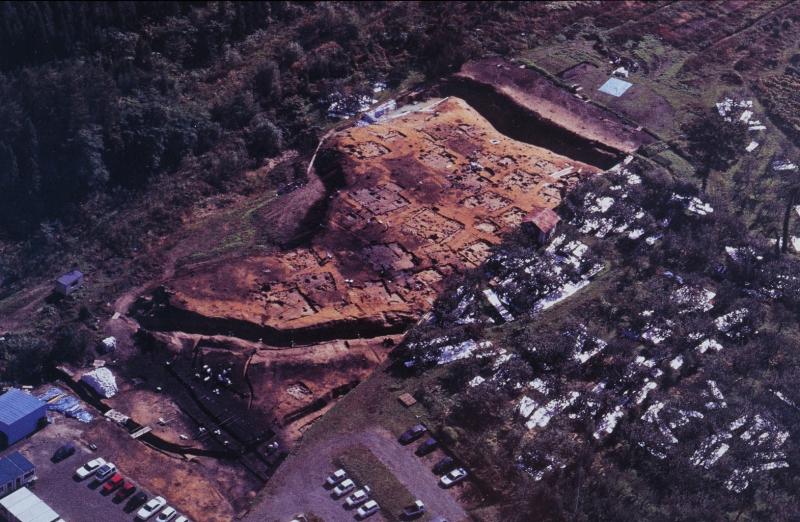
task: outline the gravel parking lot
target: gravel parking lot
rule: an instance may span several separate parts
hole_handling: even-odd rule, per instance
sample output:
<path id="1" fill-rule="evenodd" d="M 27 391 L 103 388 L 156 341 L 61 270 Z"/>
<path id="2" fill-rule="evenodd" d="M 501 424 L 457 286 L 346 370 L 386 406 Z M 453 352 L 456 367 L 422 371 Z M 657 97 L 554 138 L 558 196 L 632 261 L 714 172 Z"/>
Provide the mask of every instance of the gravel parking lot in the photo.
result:
<path id="1" fill-rule="evenodd" d="M 455 498 L 455 491 L 442 489 L 438 485 L 438 477 L 431 472 L 426 462 L 413 454 L 416 445 L 400 446 L 389 432 L 380 428 L 371 428 L 345 436 L 335 436 L 312 445 L 306 445 L 285 462 L 275 480 L 269 483 L 265 498 L 244 518 L 243 522 L 286 522 L 297 512 L 311 512 L 327 521 L 353 521 L 355 512 L 343 509 L 343 500 L 333 500 L 328 489 L 322 485 L 326 476 L 335 469 L 332 458 L 344 449 L 357 445 L 364 445 L 382 462 L 409 491 L 413 496 L 423 501 L 428 508 L 428 512 L 418 520 L 423 522 L 436 515 L 442 515 L 452 522 L 466 521 L 468 517 Z M 380 512 L 366 520 L 373 522 L 385 520 Z"/>
<path id="2" fill-rule="evenodd" d="M 75 422 L 61 419 L 57 423 L 48 427 L 21 444 L 17 445 L 6 452 L 21 451 L 36 467 L 37 481 L 31 489 L 66 520 L 73 522 L 92 521 L 117 522 L 128 522 L 134 519 L 135 512 L 132 508 L 126 512 L 126 501 L 118 504 L 113 501 L 113 495 L 105 496 L 100 491 L 102 486 L 93 483 L 92 478 L 77 482 L 73 477 L 76 469 L 90 460 L 99 457 L 110 458 L 100 452 L 93 452 L 79 442 L 75 442 L 76 453 L 63 461 L 54 463 L 50 460 L 56 449 L 66 442 L 78 440 L 81 431 Z M 125 470 L 120 471 L 124 475 Z"/>

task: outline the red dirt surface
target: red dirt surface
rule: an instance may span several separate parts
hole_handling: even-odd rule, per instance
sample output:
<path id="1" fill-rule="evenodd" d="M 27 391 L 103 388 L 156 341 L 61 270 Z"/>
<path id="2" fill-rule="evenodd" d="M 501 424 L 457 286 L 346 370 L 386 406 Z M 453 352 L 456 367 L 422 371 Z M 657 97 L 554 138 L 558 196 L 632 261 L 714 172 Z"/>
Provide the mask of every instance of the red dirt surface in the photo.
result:
<path id="1" fill-rule="evenodd" d="M 306 246 L 285 252 L 230 261 L 181 275 L 168 282 L 170 307 L 199 316 L 264 328 L 264 342 L 270 344 L 270 332 L 279 331 L 292 333 L 310 329 L 334 328 L 327 338 L 356 337 L 345 329 L 366 326 L 375 329 L 409 324 L 430 307 L 446 275 L 480 264 L 503 233 L 516 226 L 534 206 L 554 207 L 580 176 L 598 172 L 597 168 L 574 161 L 541 148 L 512 140 L 494 130 L 483 118 L 460 99 L 450 98 L 423 112 L 412 113 L 381 124 L 344 130 L 330 141 L 326 149 L 342 157 L 331 169 L 342 169 L 344 188 L 332 194 L 321 232 Z M 574 172 L 556 174 L 569 166 Z"/>

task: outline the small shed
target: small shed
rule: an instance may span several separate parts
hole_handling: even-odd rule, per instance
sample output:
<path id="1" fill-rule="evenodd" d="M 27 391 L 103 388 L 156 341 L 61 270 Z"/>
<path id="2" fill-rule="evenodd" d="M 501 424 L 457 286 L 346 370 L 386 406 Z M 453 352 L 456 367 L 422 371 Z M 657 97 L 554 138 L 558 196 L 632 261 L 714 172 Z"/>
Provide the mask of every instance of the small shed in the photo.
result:
<path id="1" fill-rule="evenodd" d="M 546 244 L 552 238 L 555 233 L 557 225 L 560 221 L 560 217 L 552 210 L 548 208 L 536 207 L 523 218 L 522 227 L 529 233 L 534 234 L 539 244 Z"/>
<path id="2" fill-rule="evenodd" d="M 0 396 L 0 448 L 9 446 L 26 437 L 35 431 L 46 422 L 46 403 L 27 393 L 15 388 L 12 388 Z"/>
<path id="3" fill-rule="evenodd" d="M 29 484 L 36 479 L 35 472 L 35 466 L 19 452 L 13 452 L 0 460 L 0 498 L 1 498 L 16 490 Z"/>
<path id="4" fill-rule="evenodd" d="M 55 282 L 54 292 L 67 296 L 73 293 L 82 286 L 84 278 L 84 274 L 78 270 L 74 270 L 59 277 Z"/>

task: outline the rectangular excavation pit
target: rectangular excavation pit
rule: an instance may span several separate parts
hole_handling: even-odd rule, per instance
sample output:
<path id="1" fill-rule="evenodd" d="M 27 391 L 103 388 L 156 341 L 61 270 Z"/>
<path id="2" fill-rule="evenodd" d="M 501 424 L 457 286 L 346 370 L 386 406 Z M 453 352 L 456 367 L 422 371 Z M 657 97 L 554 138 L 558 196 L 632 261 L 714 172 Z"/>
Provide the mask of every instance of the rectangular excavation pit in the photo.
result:
<path id="1" fill-rule="evenodd" d="M 413 234 L 425 241 L 430 241 L 440 243 L 446 240 L 458 232 L 464 229 L 464 225 L 457 221 L 446 217 L 431 209 L 426 208 L 407 219 L 403 226 L 403 231 Z"/>
<path id="2" fill-rule="evenodd" d="M 482 240 L 479 240 L 463 248 L 459 252 L 459 254 L 469 266 L 477 266 L 487 259 L 491 253 L 492 245 Z"/>
<path id="3" fill-rule="evenodd" d="M 487 192 L 485 193 L 477 194 L 466 198 L 461 202 L 464 207 L 471 208 L 481 207 L 487 209 L 490 213 L 504 208 L 511 204 L 511 200 L 496 193 L 492 192 Z"/>
<path id="4" fill-rule="evenodd" d="M 402 190 L 400 187 L 393 183 L 387 183 L 386 185 L 370 188 L 365 188 L 353 191 L 349 196 L 374 215 L 386 214 L 405 207 L 409 205 L 409 201 L 399 194 Z"/>
<path id="5" fill-rule="evenodd" d="M 396 243 L 369 246 L 363 250 L 365 258 L 376 271 L 389 270 L 399 271 L 400 270 L 409 270 L 415 267 L 413 256 Z"/>

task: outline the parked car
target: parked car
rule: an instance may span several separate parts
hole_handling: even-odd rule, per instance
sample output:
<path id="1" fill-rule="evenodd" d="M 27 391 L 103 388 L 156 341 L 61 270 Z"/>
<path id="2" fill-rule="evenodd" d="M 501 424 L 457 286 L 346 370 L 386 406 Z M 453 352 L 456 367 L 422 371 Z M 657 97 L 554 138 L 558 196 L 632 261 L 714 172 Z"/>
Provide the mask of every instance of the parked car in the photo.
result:
<path id="1" fill-rule="evenodd" d="M 444 487 L 449 487 L 465 479 L 467 475 L 466 469 L 462 468 L 457 468 L 444 475 L 440 480 L 440 484 Z"/>
<path id="2" fill-rule="evenodd" d="M 406 506 L 403 510 L 401 515 L 404 519 L 408 520 L 416 518 L 422 515 L 426 510 L 426 508 L 423 502 L 417 499 L 412 505 Z"/>
<path id="3" fill-rule="evenodd" d="M 136 515 L 136 520 L 148 520 L 166 504 L 166 499 L 160 496 L 157 496 L 149 501 L 140 508 Z"/>
<path id="4" fill-rule="evenodd" d="M 94 479 L 99 482 L 103 482 L 110 478 L 116 471 L 116 466 L 112 463 L 108 462 L 96 470 L 95 474 Z"/>
<path id="5" fill-rule="evenodd" d="M 102 492 L 103 494 L 107 495 L 122 485 L 124 481 L 124 477 L 120 473 L 116 472 L 111 477 L 104 485 L 103 483 Z"/>
<path id="6" fill-rule="evenodd" d="M 143 505 L 147 500 L 147 494 L 142 491 L 140 491 L 133 496 L 127 505 L 127 507 L 131 509 L 135 509 Z"/>
<path id="7" fill-rule="evenodd" d="M 429 522 L 448 522 L 447 519 L 442 516 L 438 516 L 434 518 Z"/>
<path id="8" fill-rule="evenodd" d="M 431 437 L 426 440 L 416 448 L 415 453 L 418 456 L 423 456 L 428 454 L 435 450 L 438 446 L 438 441 Z"/>
<path id="9" fill-rule="evenodd" d="M 377 502 L 373 500 L 369 500 L 357 509 L 356 518 L 360 519 L 364 519 L 368 517 L 377 512 L 380 508 Z"/>
<path id="10" fill-rule="evenodd" d="M 432 470 L 434 474 L 439 475 L 446 473 L 453 469 L 457 465 L 454 459 L 448 456 L 446 456 L 441 459 L 433 466 Z"/>
<path id="11" fill-rule="evenodd" d="M 290 522 L 308 522 L 308 518 L 302 513 L 294 515 L 294 516 Z"/>
<path id="12" fill-rule="evenodd" d="M 59 447 L 55 452 L 51 460 L 55 463 L 60 462 L 73 455 L 76 451 L 75 445 L 68 443 Z"/>
<path id="13" fill-rule="evenodd" d="M 420 438 L 428 429 L 422 424 L 418 424 L 411 427 L 401 434 L 398 440 L 401 444 L 408 444 Z"/>
<path id="14" fill-rule="evenodd" d="M 94 473 L 102 466 L 106 464 L 106 461 L 102 458 L 97 458 L 88 462 L 84 465 L 77 469 L 75 474 L 78 478 L 82 480 L 86 478 Z"/>
<path id="15" fill-rule="evenodd" d="M 333 493 L 334 498 L 339 498 L 353 490 L 355 487 L 355 483 L 350 479 L 346 479 L 339 484 L 339 485 L 334 488 Z"/>
<path id="16" fill-rule="evenodd" d="M 345 499 L 345 503 L 348 508 L 353 508 L 361 504 L 367 500 L 369 496 L 370 489 L 367 485 L 362 488 L 357 490 Z"/>
<path id="17" fill-rule="evenodd" d="M 171 506 L 167 506 L 160 512 L 156 518 L 156 522 L 168 522 L 174 519 L 177 515 L 177 511 Z"/>
<path id="18" fill-rule="evenodd" d="M 175 520 L 174 522 L 192 522 L 187 517 L 183 515 L 179 515 Z"/>
<path id="19" fill-rule="evenodd" d="M 116 493 L 114 499 L 118 502 L 123 500 L 132 494 L 137 489 L 134 483 L 126 480 L 120 488 Z"/>
<path id="20" fill-rule="evenodd" d="M 339 469 L 335 471 L 326 479 L 325 484 L 328 487 L 333 487 L 338 484 L 342 481 L 348 477 L 344 469 Z"/>

